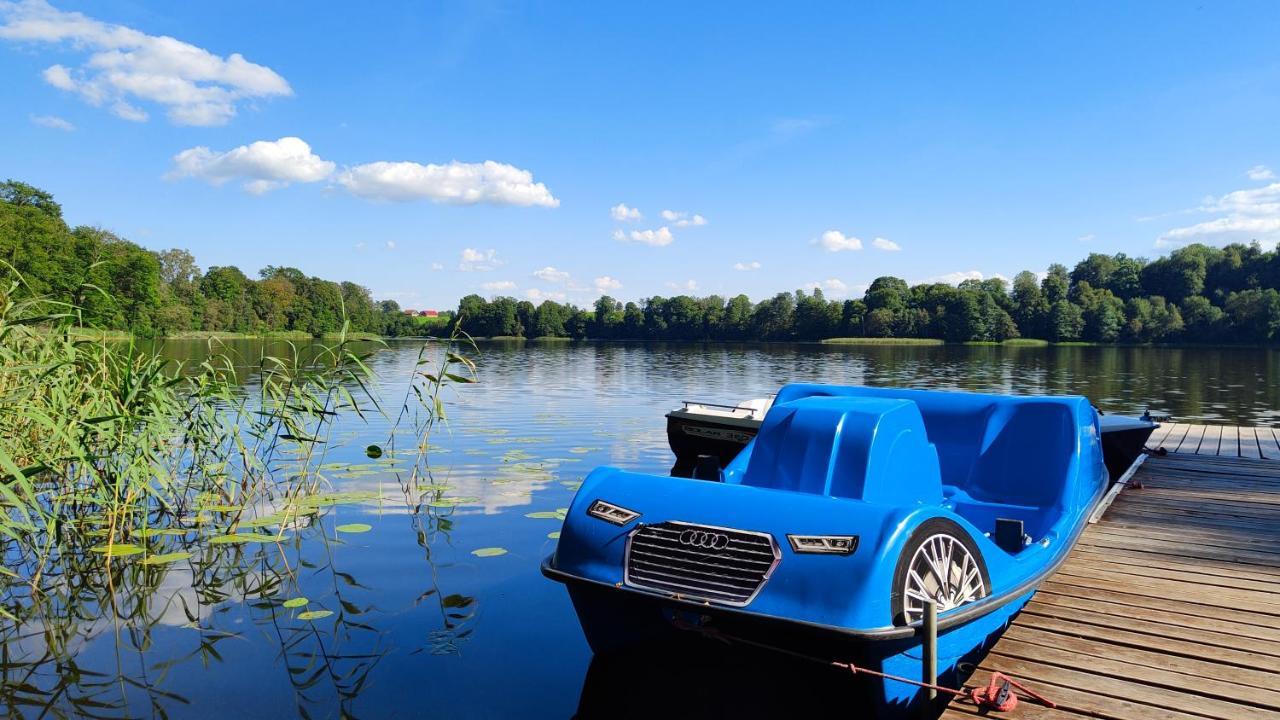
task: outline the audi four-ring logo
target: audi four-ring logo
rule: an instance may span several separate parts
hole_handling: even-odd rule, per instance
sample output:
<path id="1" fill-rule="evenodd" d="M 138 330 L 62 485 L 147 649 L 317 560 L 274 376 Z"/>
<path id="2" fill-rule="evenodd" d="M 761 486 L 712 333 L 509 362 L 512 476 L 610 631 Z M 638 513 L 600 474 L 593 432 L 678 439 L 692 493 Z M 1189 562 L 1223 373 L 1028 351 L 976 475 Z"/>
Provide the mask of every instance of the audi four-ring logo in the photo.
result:
<path id="1" fill-rule="evenodd" d="M 700 530 L 689 529 L 683 531 L 679 537 L 679 542 L 684 545 L 708 549 L 719 550 L 727 548 L 730 538 L 724 534 Z"/>

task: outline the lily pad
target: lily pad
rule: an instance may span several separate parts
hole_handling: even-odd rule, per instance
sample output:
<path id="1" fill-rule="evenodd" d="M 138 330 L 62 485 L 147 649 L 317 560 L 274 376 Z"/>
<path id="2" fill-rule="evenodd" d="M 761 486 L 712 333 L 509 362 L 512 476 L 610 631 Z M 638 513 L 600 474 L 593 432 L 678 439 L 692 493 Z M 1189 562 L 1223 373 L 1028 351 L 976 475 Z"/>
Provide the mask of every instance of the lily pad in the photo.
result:
<path id="1" fill-rule="evenodd" d="M 565 519 L 566 514 L 558 511 L 541 511 L 526 513 L 524 517 L 535 519 L 548 519 L 561 520 Z"/>
<path id="2" fill-rule="evenodd" d="M 173 563 L 188 559 L 192 556 L 190 552 L 173 552 L 163 554 L 153 555 L 141 561 L 142 565 L 160 565 Z"/>
<path id="3" fill-rule="evenodd" d="M 248 533 L 237 533 L 238 536 L 243 538 L 246 542 L 269 543 L 279 542 L 287 538 L 283 536 L 278 536 L 273 534 L 254 532 Z"/>
<path id="4" fill-rule="evenodd" d="M 381 447 L 377 445 L 369 445 L 366 449 L 365 454 L 369 457 L 375 459 L 382 457 L 383 451 Z"/>
<path id="5" fill-rule="evenodd" d="M 282 603 L 284 608 L 292 609 L 305 606 L 310 601 L 305 597 L 296 597 L 287 600 Z"/>
<path id="6" fill-rule="evenodd" d="M 372 529 L 371 525 L 363 523 L 350 523 L 346 524 L 335 526 L 335 530 L 342 533 L 355 534 L 367 532 Z"/>
<path id="7" fill-rule="evenodd" d="M 478 557 L 494 557 L 504 555 L 508 552 L 505 548 L 497 547 L 487 547 L 473 550 L 471 554 L 472 554 Z"/>
<path id="8" fill-rule="evenodd" d="M 191 529 L 175 528 L 143 528 L 134 532 L 134 535 L 139 538 L 147 538 L 159 536 L 180 536 L 190 533 Z"/>
<path id="9" fill-rule="evenodd" d="M 334 612 L 327 610 L 318 610 L 299 613 L 297 616 L 298 620 L 310 621 L 322 619 L 331 616 Z"/>
<path id="10" fill-rule="evenodd" d="M 261 533 L 234 533 L 211 537 L 209 540 L 209 544 L 239 544 L 251 542 L 264 543 L 271 543 L 279 541 L 281 539 L 274 535 Z"/>
<path id="11" fill-rule="evenodd" d="M 591 452 L 593 448 L 585 447 L 574 447 L 569 449 L 569 453 L 580 454 L 585 454 Z"/>
<path id="12" fill-rule="evenodd" d="M 561 531 L 553 531 L 547 534 L 547 538 L 552 539 L 559 539 L 561 535 Z"/>
<path id="13" fill-rule="evenodd" d="M 102 554 L 108 557 L 122 557 L 134 555 L 144 552 L 143 548 L 139 546 L 131 544 L 112 544 L 95 547 L 91 549 L 94 552 Z"/>

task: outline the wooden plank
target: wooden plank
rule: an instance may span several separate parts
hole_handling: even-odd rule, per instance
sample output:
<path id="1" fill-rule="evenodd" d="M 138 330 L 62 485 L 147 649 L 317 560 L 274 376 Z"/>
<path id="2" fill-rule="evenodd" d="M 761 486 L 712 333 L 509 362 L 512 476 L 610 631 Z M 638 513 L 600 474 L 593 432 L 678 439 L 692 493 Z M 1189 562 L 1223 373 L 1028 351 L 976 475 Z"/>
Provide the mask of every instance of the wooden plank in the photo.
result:
<path id="1" fill-rule="evenodd" d="M 1025 718 L 1144 720 L 1163 718 L 1280 718 L 1280 465 L 1269 454 L 1280 460 L 1280 438 L 1271 427 L 1187 426 L 1182 438 L 1174 426 L 1162 437 L 1169 456 L 1150 458 L 1135 477 L 1144 487 L 1125 489 L 1101 520 L 1086 531 L 1063 565 L 1042 586 L 979 665 L 981 670 L 1008 672 L 1061 704 L 1057 711 L 1027 705 Z M 943 718 L 972 718 L 975 710 L 952 703 Z"/>
<path id="2" fill-rule="evenodd" d="M 1185 453 L 1194 454 L 1198 447 L 1205 431 L 1207 427 L 1200 425 L 1190 425 L 1187 434 L 1183 436 L 1179 444 L 1176 448 L 1169 448 L 1169 453 Z"/>
<path id="3" fill-rule="evenodd" d="M 1143 620 L 1130 608 L 1087 597 L 1060 594 L 1052 591 L 1042 591 L 1036 595 L 1028 609 L 1036 608 L 1038 612 L 1049 612 L 1096 624 L 1167 633 L 1175 637 L 1275 656 L 1280 654 L 1280 631 L 1260 636 L 1253 633 L 1242 635 L 1240 625 L 1199 614 L 1176 613 L 1162 608 L 1156 619 Z M 1074 616 L 1062 613 L 1080 613 Z"/>
<path id="4" fill-rule="evenodd" d="M 1257 427 L 1255 430 L 1259 440 L 1260 450 L 1265 459 L 1280 460 L 1280 435 L 1276 432 L 1275 428 L 1265 427 Z"/>
<path id="5" fill-rule="evenodd" d="M 1143 628 L 1141 619 L 1136 618 L 1125 626 L 1089 622 L 1087 612 L 1081 620 L 1079 614 L 1056 612 L 1051 609 L 1027 608 L 1025 620 L 1020 624 L 1041 631 L 1088 639 L 1143 650 L 1149 650 L 1170 657 L 1185 658 L 1218 664 L 1234 666 L 1241 677 L 1258 687 L 1275 688 L 1280 681 L 1280 659 L 1272 655 L 1256 653 L 1221 644 L 1176 638 L 1162 628 L 1161 623 L 1150 623 L 1150 627 Z"/>
<path id="6" fill-rule="evenodd" d="M 1177 427 L 1177 423 L 1166 422 L 1161 424 L 1156 428 L 1148 439 L 1147 446 L 1153 448 L 1158 448 L 1173 431 Z"/>
<path id="7" fill-rule="evenodd" d="M 1086 700 L 1078 700 L 1062 691 L 1073 688 L 1084 689 L 1100 697 L 1134 703 L 1153 718 L 1180 717 L 1182 713 L 1193 713 L 1199 717 L 1239 719 L 1242 708 L 1236 703 L 1203 697 L 1189 691 L 1155 687 L 1121 677 L 1114 677 L 1093 673 L 1077 666 L 1061 665 L 996 653 L 978 667 L 985 671 L 999 670 L 1019 678 L 1031 680 L 1033 689 L 1043 690 L 1051 700 L 1061 700 L 1063 715 L 1053 716 L 1125 718 L 1131 717 L 1112 705 L 1103 713 L 1091 709 Z M 1015 717 L 1020 717 L 1024 705 L 1020 702 Z"/>
<path id="8" fill-rule="evenodd" d="M 1226 457 L 1240 457 L 1239 438 L 1239 430 L 1238 426 L 1232 425 L 1227 426 L 1223 426 L 1221 430 L 1221 442 L 1219 450 L 1219 455 Z"/>
<path id="9" fill-rule="evenodd" d="M 1135 608 L 1135 612 L 1146 612 L 1154 605 L 1153 600 L 1158 600 L 1161 609 L 1187 614 L 1196 614 L 1239 625 L 1250 633 L 1256 632 L 1261 633 L 1275 632 L 1277 625 L 1272 617 L 1228 607 L 1212 608 L 1201 604 L 1168 598 L 1139 591 L 1119 590 L 1104 582 L 1064 576 L 1055 576 L 1043 586 L 1053 592 L 1102 600 L 1129 607 Z"/>
<path id="10" fill-rule="evenodd" d="M 1178 691 L 1193 687 L 1206 697 L 1248 704 L 1274 711 L 1280 708 L 1280 692 L 1271 687 L 1256 687 L 1250 684 L 1224 678 L 1219 674 L 1222 669 L 1212 663 L 1168 657 L 1159 653 L 1109 645 L 1105 643 L 1034 631 L 1015 623 L 1007 632 L 1000 642 L 999 653 L 1012 657 L 1030 659 L 1061 666 L 1074 667 L 1086 666 L 1095 674 L 1127 679 L 1169 690 Z"/>
<path id="11" fill-rule="evenodd" d="M 1130 551 L 1122 548 L 1101 548 L 1081 543 L 1072 551 L 1071 558 L 1085 560 L 1094 563 L 1106 563 L 1131 566 L 1140 571 L 1171 571 L 1206 576 L 1208 582 L 1216 584 L 1222 582 L 1221 578 L 1265 584 L 1271 586 L 1254 588 L 1280 593 L 1280 573 L 1254 572 L 1246 566 L 1234 563 L 1216 563 L 1201 559 L 1193 563 L 1179 555 L 1160 555 Z"/>
<path id="12" fill-rule="evenodd" d="M 1206 426 L 1203 436 L 1195 453 L 1197 455 L 1218 456 L 1221 440 L 1222 426 L 1218 425 Z"/>
<path id="13" fill-rule="evenodd" d="M 1239 442 L 1240 456 L 1248 458 L 1261 458 L 1260 449 L 1260 445 L 1257 438 L 1256 428 L 1252 427 L 1239 427 Z"/>
<path id="14" fill-rule="evenodd" d="M 1184 423 L 1173 423 L 1169 432 L 1162 441 L 1161 445 L 1169 452 L 1174 452 L 1190 430 L 1191 425 Z"/>

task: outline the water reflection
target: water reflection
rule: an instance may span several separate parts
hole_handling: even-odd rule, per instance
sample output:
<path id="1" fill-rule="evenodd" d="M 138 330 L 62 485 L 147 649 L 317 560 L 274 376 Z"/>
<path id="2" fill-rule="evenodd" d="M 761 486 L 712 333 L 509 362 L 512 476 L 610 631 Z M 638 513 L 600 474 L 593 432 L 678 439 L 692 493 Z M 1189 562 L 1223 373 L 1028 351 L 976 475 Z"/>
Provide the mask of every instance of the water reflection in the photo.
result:
<path id="1" fill-rule="evenodd" d="M 653 658 L 592 660 L 562 587 L 541 578 L 537 564 L 553 549 L 558 509 L 566 508 L 584 474 L 599 464 L 663 474 L 670 465 L 662 414 L 684 399 L 733 400 L 772 393 L 782 383 L 799 380 L 1048 393 L 1084 393 L 1107 410 L 1163 409 L 1180 418 L 1262 423 L 1280 420 L 1280 352 L 1250 349 L 745 346 L 747 345 L 484 344 L 479 383 L 446 398 L 451 417 L 419 457 L 412 436 L 393 434 L 393 418 L 340 419 L 322 465 L 328 492 L 346 494 L 342 502 L 322 506 L 314 521 L 291 523 L 284 542 L 198 543 L 208 532 L 147 537 L 152 554 L 191 553 L 161 566 L 87 551 L 100 543 L 86 528 L 65 527 L 67 552 L 46 569 L 45 594 L 14 587 L 9 604 L 39 605 L 38 620 L 18 625 L 0 617 L 0 707 L 8 715 L 65 717 L 367 717 L 428 715 L 503 718 L 679 714 L 791 716 L 806 702 L 820 715 L 856 714 L 857 685 L 838 671 L 746 653 L 676 652 Z M 393 343 L 370 359 L 386 406 L 397 412 L 419 345 Z M 207 351 L 202 343 L 168 343 L 165 351 L 198 363 Z M 256 368 L 246 359 L 240 376 L 246 394 L 254 393 Z M 236 347 L 245 359 L 259 357 L 261 345 L 243 341 Z M 374 461 L 362 452 L 371 442 L 386 446 L 387 455 Z M 370 524 L 366 533 L 339 533 L 338 525 Z M 500 557 L 473 556 L 481 548 L 504 548 Z"/>

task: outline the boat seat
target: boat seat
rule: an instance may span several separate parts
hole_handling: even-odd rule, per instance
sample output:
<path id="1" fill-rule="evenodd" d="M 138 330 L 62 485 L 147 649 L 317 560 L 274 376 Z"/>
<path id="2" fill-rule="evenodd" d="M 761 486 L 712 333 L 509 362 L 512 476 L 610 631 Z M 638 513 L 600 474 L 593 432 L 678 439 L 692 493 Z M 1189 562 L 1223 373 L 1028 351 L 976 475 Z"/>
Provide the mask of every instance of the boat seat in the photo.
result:
<path id="1" fill-rule="evenodd" d="M 942 502 L 942 485 L 937 453 L 929 441 L 920 411 L 914 401 L 892 398 L 815 396 L 772 407 L 758 434 L 741 483 L 746 485 L 898 505 Z"/>

